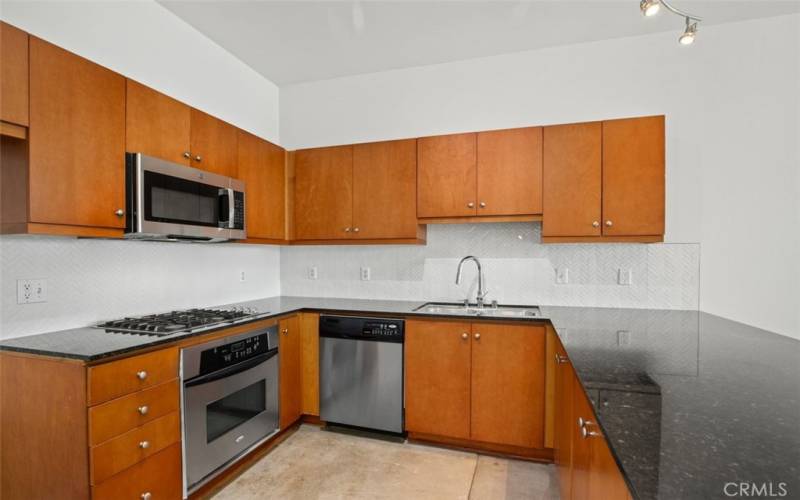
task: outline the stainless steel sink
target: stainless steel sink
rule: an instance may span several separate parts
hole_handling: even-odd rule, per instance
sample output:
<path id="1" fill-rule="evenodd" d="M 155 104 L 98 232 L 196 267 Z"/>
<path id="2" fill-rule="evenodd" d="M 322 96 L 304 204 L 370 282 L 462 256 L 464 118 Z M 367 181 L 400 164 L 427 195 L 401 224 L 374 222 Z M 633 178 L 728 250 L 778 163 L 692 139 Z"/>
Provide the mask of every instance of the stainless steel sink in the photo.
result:
<path id="1" fill-rule="evenodd" d="M 540 309 L 536 306 L 513 306 L 505 305 L 478 307 L 474 304 L 467 305 L 454 303 L 438 303 L 431 302 L 422 305 L 414 310 L 416 312 L 441 315 L 468 316 L 494 317 L 503 318 L 535 318 L 540 316 Z"/>

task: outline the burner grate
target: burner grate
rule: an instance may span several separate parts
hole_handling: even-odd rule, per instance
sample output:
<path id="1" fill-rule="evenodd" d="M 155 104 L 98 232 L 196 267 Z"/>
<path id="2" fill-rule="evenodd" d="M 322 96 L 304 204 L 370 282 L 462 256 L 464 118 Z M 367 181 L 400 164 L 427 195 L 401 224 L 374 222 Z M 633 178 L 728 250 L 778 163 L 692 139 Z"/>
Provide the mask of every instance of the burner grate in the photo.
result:
<path id="1" fill-rule="evenodd" d="M 161 336 L 184 332 L 201 328 L 206 328 L 216 325 L 236 322 L 255 315 L 257 311 L 253 309 L 240 308 L 232 309 L 192 309 L 138 317 L 130 317 L 99 323 L 96 327 L 115 333 L 128 333 Z"/>

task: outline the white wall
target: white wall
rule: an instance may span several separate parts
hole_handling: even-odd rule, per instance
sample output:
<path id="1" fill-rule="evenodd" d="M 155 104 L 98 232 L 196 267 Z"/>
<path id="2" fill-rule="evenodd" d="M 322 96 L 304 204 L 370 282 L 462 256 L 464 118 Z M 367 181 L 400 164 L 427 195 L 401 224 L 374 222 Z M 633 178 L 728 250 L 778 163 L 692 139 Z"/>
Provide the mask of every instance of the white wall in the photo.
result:
<path id="1" fill-rule="evenodd" d="M 0 17 L 11 24 L 131 78 L 273 142 L 279 143 L 279 94 L 278 87 L 153 0 L 119 1 L 2 1 Z"/>
<path id="2" fill-rule="evenodd" d="M 274 246 L 235 244 L 191 244 L 25 236 L 0 236 L 0 339 L 84 326 L 107 319 L 169 311 L 175 309 L 221 305 L 228 303 L 280 295 L 280 250 Z M 47 279 L 47 302 L 17 305 L 16 279 Z M 242 271 L 246 281 L 241 281 Z"/>
<path id="3" fill-rule="evenodd" d="M 281 89 L 281 135 L 285 147 L 296 148 L 538 124 L 550 124 L 662 113 L 667 116 L 667 242 L 701 242 L 700 309 L 800 339 L 800 221 L 798 167 L 798 66 L 800 59 L 800 15 L 793 15 L 701 28 L 696 45 L 686 48 L 676 43 L 677 32 L 554 48 L 465 61 L 293 85 Z"/>

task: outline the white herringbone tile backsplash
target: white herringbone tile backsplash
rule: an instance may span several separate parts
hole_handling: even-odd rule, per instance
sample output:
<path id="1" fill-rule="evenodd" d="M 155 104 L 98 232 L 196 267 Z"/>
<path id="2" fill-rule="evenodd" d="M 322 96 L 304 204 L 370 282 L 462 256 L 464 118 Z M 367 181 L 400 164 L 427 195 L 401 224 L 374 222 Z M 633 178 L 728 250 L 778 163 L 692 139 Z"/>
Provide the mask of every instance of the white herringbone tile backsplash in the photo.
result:
<path id="1" fill-rule="evenodd" d="M 477 276 L 473 263 L 466 264 L 462 286 L 455 285 L 454 280 L 458 261 L 465 255 L 476 255 L 484 266 L 485 284 L 489 291 L 488 299 L 506 303 L 670 309 L 697 309 L 699 290 L 699 244 L 541 244 L 540 223 L 505 223 L 499 224 L 429 225 L 426 246 L 294 246 L 281 248 L 281 292 L 285 295 L 391 299 L 458 301 L 475 295 Z M 569 284 L 555 284 L 555 272 L 558 267 L 569 268 Z M 618 269 L 632 270 L 632 285 L 618 285 Z M 361 266 L 371 267 L 371 281 L 360 281 Z M 308 267 L 318 267 L 318 280 L 308 280 Z"/>
<path id="2" fill-rule="evenodd" d="M 186 244 L 25 236 L 0 236 L 0 339 L 81 326 L 116 317 L 154 313 L 180 308 L 209 306 L 276 295 L 325 296 L 386 299 L 459 301 L 474 296 L 477 282 L 474 264 L 466 264 L 462 286 L 454 285 L 457 262 L 465 255 L 475 255 L 483 262 L 488 299 L 503 303 L 671 309 L 698 309 L 699 274 L 699 244 L 593 244 L 541 245 L 539 223 L 507 223 L 499 224 L 429 225 L 426 246 L 298 246 L 284 247 L 232 244 Z M 47 303 L 17 305 L 16 300 L 16 279 L 48 279 Z M 617 285 L 618 269 L 632 270 L 632 286 Z M 555 268 L 569 268 L 569 284 L 555 284 Z M 371 281 L 360 281 L 360 267 L 371 267 Z M 310 266 L 318 267 L 318 280 L 307 279 Z"/>
<path id="3" fill-rule="evenodd" d="M 88 325 L 106 319 L 168 311 L 173 309 L 210 306 L 280 294 L 280 253 L 277 247 L 271 246 L 232 244 L 191 244 L 26 236 L 1 236 L 0 241 L 0 339 Z M 47 302 L 18 305 L 16 298 L 16 279 L 47 279 Z M 245 282 L 240 281 L 241 272 L 245 272 Z"/>

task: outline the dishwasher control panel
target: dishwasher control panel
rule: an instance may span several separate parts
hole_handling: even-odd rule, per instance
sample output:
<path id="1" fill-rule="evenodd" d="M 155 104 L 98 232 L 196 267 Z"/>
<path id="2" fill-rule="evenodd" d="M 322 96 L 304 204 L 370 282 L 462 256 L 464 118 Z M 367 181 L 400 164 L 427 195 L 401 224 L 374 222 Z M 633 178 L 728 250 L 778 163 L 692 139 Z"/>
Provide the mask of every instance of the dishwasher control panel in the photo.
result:
<path id="1" fill-rule="evenodd" d="M 404 337 L 404 320 L 389 318 L 369 318 L 361 317 L 320 315 L 319 333 L 321 337 L 334 338 L 343 338 L 403 343 Z"/>

